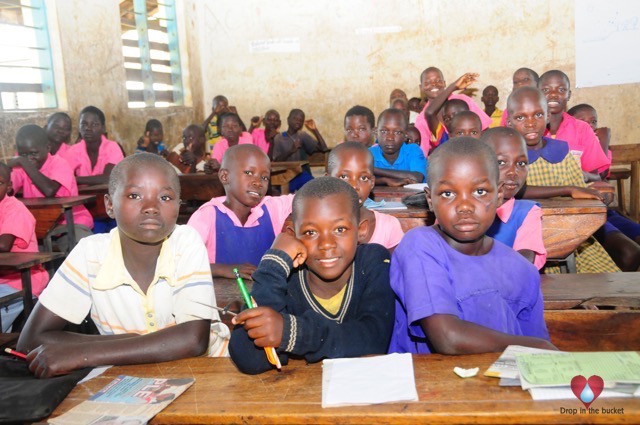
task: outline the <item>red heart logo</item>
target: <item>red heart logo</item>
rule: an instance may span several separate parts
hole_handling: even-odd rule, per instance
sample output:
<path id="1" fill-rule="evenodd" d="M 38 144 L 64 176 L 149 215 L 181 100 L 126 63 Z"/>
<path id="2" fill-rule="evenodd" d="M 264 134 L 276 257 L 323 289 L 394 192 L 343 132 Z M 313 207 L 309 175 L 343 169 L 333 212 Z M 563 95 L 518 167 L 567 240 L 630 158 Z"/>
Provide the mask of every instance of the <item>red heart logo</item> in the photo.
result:
<path id="1" fill-rule="evenodd" d="M 596 400 L 603 390 L 604 382 L 600 376 L 593 375 L 587 380 L 583 375 L 578 375 L 573 378 L 571 382 L 571 389 L 574 394 L 585 406 L 587 408 Z"/>

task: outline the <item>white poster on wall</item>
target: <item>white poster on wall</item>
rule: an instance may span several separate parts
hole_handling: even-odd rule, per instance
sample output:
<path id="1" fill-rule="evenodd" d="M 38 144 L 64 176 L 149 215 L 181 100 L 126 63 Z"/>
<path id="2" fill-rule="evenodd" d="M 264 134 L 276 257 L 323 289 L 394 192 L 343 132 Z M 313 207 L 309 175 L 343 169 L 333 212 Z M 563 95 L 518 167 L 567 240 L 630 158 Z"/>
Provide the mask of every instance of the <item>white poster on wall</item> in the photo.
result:
<path id="1" fill-rule="evenodd" d="M 640 82 L 640 1 L 634 0 L 576 0 L 575 5 L 576 70 L 576 87 L 589 87 L 618 84 L 636 83 Z"/>

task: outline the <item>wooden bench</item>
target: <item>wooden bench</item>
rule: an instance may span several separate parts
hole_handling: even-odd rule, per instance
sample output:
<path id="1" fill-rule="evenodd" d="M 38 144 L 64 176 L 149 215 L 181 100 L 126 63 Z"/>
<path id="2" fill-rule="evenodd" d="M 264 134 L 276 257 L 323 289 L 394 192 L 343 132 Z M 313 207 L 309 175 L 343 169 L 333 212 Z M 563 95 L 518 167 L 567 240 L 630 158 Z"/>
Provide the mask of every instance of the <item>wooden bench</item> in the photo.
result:
<path id="1" fill-rule="evenodd" d="M 610 149 L 612 153 L 612 165 L 630 165 L 630 207 L 629 209 L 630 217 L 637 222 L 640 222 L 640 144 L 627 144 L 623 145 L 610 145 Z M 619 194 L 621 200 L 624 195 Z M 622 188 L 621 193 L 624 192 L 624 188 Z"/>

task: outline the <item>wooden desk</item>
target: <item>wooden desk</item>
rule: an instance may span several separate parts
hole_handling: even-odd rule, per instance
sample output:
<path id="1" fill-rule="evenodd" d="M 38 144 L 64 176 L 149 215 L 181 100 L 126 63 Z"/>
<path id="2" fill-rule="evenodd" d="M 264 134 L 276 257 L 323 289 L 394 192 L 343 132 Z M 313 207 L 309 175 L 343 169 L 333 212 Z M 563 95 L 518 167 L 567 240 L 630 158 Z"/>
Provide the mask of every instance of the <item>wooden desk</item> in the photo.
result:
<path id="1" fill-rule="evenodd" d="M 179 176 L 181 188 L 181 199 L 184 201 L 196 201 L 207 202 L 212 198 L 225 195 L 224 188 L 218 177 L 217 173 L 212 174 L 184 174 Z"/>
<path id="2" fill-rule="evenodd" d="M 610 149 L 612 153 L 612 164 L 617 165 L 626 164 L 630 164 L 631 168 L 630 197 L 630 212 L 631 218 L 640 223 L 640 144 L 626 144 L 624 145 L 611 145 Z"/>
<path id="3" fill-rule="evenodd" d="M 544 297 L 545 310 L 562 310 L 579 308 L 596 309 L 602 307 L 633 308 L 640 310 L 640 272 L 627 272 L 623 273 L 614 273 L 572 274 L 541 275 L 541 284 Z"/>
<path id="4" fill-rule="evenodd" d="M 89 202 L 86 206 L 89 211 L 94 219 L 105 219 L 109 218 L 105 208 L 104 197 L 108 192 L 108 184 L 101 184 L 97 185 L 84 185 L 78 186 L 79 194 L 82 195 L 94 195 L 96 200 Z"/>
<path id="5" fill-rule="evenodd" d="M 302 173 L 303 169 L 302 167 L 309 164 L 309 161 L 290 161 L 286 162 L 271 162 L 271 182 L 272 186 L 280 186 L 281 194 L 289 194 L 289 182 L 298 175 Z"/>
<path id="6" fill-rule="evenodd" d="M 31 267 L 49 262 L 64 256 L 64 253 L 0 253 L 0 270 L 7 271 L 19 270 L 21 274 L 22 290 L 16 293 L 0 298 L 0 304 L 7 301 L 21 297 L 23 298 L 25 321 L 29 315 L 33 307 L 32 283 L 30 271 Z"/>
<path id="7" fill-rule="evenodd" d="M 374 201 L 379 201 L 383 200 L 391 202 L 400 202 L 404 197 L 415 194 L 420 193 L 424 193 L 424 191 L 412 189 L 409 189 L 402 187 L 378 186 L 374 186 L 372 192 Z"/>
<path id="8" fill-rule="evenodd" d="M 518 387 L 498 387 L 499 379 L 483 377 L 482 373 L 499 357 L 498 352 L 480 355 L 458 356 L 426 355 L 414 356 L 414 372 L 419 401 L 322 409 L 321 405 L 322 383 L 322 363 L 308 364 L 301 360 L 291 361 L 281 372 L 270 371 L 258 376 L 242 375 L 229 358 L 195 358 L 157 364 L 110 368 L 102 375 L 76 387 L 56 410 L 52 416 L 57 416 L 83 401 L 121 374 L 143 377 L 184 378 L 195 378 L 195 384 L 154 418 L 151 424 L 209 424 L 238 423 L 249 424 L 268 423 L 272 424 L 311 423 L 333 424 L 342 423 L 430 424 L 551 423 L 640 423 L 640 404 L 637 399 L 613 398 L 607 399 L 599 398 L 592 404 L 593 408 L 624 408 L 624 415 L 588 414 L 576 415 L 560 414 L 560 408 L 577 408 L 583 405 L 576 399 L 549 401 L 533 401 L 530 395 Z M 474 378 L 460 379 L 452 371 L 455 366 L 466 368 L 480 367 L 480 374 Z"/>
<path id="9" fill-rule="evenodd" d="M 20 198 L 36 219 L 36 237 L 39 239 L 45 239 L 48 233 L 53 230 L 63 214 L 67 224 L 67 230 L 69 241 L 68 247 L 69 253 L 76 244 L 73 213 L 72 209 L 74 206 L 86 204 L 95 200 L 95 195 L 82 195 L 73 197 L 45 198 Z M 45 248 L 50 252 L 51 246 Z"/>

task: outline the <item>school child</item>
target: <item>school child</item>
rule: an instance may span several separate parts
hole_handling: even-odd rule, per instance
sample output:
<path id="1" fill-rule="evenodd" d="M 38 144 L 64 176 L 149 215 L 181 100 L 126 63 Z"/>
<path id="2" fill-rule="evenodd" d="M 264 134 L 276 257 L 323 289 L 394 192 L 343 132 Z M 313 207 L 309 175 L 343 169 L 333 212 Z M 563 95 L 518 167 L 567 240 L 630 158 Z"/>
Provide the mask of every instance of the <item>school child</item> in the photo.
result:
<path id="1" fill-rule="evenodd" d="M 72 124 L 70 116 L 63 112 L 57 112 L 49 115 L 45 129 L 49 143 L 49 149 L 51 154 L 54 155 L 58 154 L 65 157 L 70 147 L 70 139 L 72 128 Z"/>
<path id="2" fill-rule="evenodd" d="M 222 137 L 219 126 L 219 118 L 221 114 L 230 112 L 237 114 L 236 106 L 229 106 L 229 101 L 224 95 L 218 95 L 213 98 L 212 105 L 212 109 L 210 115 L 205 120 L 201 127 L 206 130 L 206 152 L 208 153 L 212 152 L 214 146 Z M 241 127 L 244 132 L 247 129 L 240 118 Z"/>
<path id="3" fill-rule="evenodd" d="M 409 125 L 406 132 L 406 136 L 407 138 L 406 143 L 410 143 L 417 144 L 419 147 L 421 143 L 421 138 L 419 130 L 413 125 Z"/>
<path id="4" fill-rule="evenodd" d="M 553 349 L 544 320 L 543 301 L 538 271 L 531 263 L 507 246 L 485 234 L 494 221 L 497 207 L 502 195 L 496 156 L 486 144 L 470 138 L 454 138 L 434 151 L 430 159 L 426 193 L 428 202 L 437 219 L 437 225 L 415 228 L 408 232 L 394 252 L 390 271 L 391 285 L 396 295 L 396 316 L 389 352 L 464 354 L 501 351 L 511 344 L 540 348 Z"/>
<path id="5" fill-rule="evenodd" d="M 533 87 L 537 87 L 538 82 L 540 78 L 537 72 L 529 68 L 523 67 L 515 71 L 512 77 L 512 91 L 514 91 L 518 88 L 526 86 Z M 508 111 L 504 109 L 500 122 L 500 126 L 507 126 Z"/>
<path id="6" fill-rule="evenodd" d="M 78 196 L 78 188 L 71 168 L 66 160 L 58 155 L 51 155 L 48 150 L 48 139 L 46 133 L 41 127 L 34 125 L 27 125 L 20 128 L 16 135 L 16 148 L 18 156 L 10 160 L 8 164 L 13 170 L 11 177 L 13 190 L 17 194 L 21 189 L 24 198 L 46 198 Z M 73 206 L 73 214 L 76 242 L 84 237 L 92 234 L 91 230 L 94 226 L 93 218 L 84 205 Z M 63 219 L 49 234 L 53 242 L 56 242 L 60 251 L 65 252 L 69 245 L 66 220 Z"/>
<path id="7" fill-rule="evenodd" d="M 565 112 L 567 103 L 571 96 L 570 83 L 566 74 L 558 70 L 552 70 L 544 73 L 540 78 L 538 85 L 539 89 L 543 92 L 547 100 L 548 106 L 549 124 L 546 136 L 567 142 L 572 154 L 579 161 L 588 181 L 601 181 L 600 175 L 605 177 L 612 162 L 601 148 L 599 141 L 595 134 L 589 125 L 573 117 Z"/>
<path id="8" fill-rule="evenodd" d="M 252 136 L 254 144 L 262 148 L 267 154 L 270 160 L 273 160 L 274 141 L 280 127 L 281 121 L 279 113 L 275 110 L 271 109 L 265 113 L 264 118 L 258 117 L 254 117 L 252 118 L 250 127 L 248 131 Z M 262 122 L 264 124 L 264 128 L 258 128 Z"/>
<path id="9" fill-rule="evenodd" d="M 424 182 L 426 172 L 427 162 L 419 146 L 405 143 L 407 124 L 406 116 L 402 112 L 395 109 L 387 109 L 379 115 L 377 128 L 378 144 L 369 148 L 374 158 L 374 174 L 379 185 L 400 186 L 407 184 Z"/>
<path id="10" fill-rule="evenodd" d="M 453 118 L 460 112 L 469 112 L 469 107 L 463 100 L 457 99 L 450 99 L 445 101 L 441 109 L 442 121 L 438 121 L 438 125 L 434 127 L 434 132 L 432 135 L 433 140 L 437 140 L 437 142 L 432 143 L 431 151 L 451 138 L 449 129 Z"/>
<path id="11" fill-rule="evenodd" d="M 408 103 L 406 99 L 404 98 L 394 98 L 396 99 L 392 99 L 390 103 L 389 108 L 400 110 L 406 116 L 408 124 L 410 122 L 409 119 L 410 119 L 409 114 Z"/>
<path id="12" fill-rule="evenodd" d="M 202 127 L 196 124 L 190 124 L 183 130 L 182 137 L 182 148 L 178 147 L 168 154 L 167 159 L 173 166 L 175 171 L 181 174 L 185 174 L 196 173 L 205 171 L 206 157 L 206 140 L 204 131 Z"/>
<path id="13" fill-rule="evenodd" d="M 358 142 L 363 144 L 367 147 L 371 147 L 374 143 L 375 135 L 374 137 L 375 119 L 373 112 L 368 108 L 360 105 L 356 105 L 348 110 L 345 115 L 344 122 L 344 141 L 349 142 Z"/>
<path id="14" fill-rule="evenodd" d="M 270 249 L 263 257 L 253 277 L 254 283 L 251 295 L 259 307 L 245 310 L 232 320 L 237 326 L 232 333 L 229 350 L 234 363 L 243 373 L 256 374 L 272 369 L 262 347 L 275 347 L 282 364 L 286 364 L 290 356 L 303 357 L 309 362 L 317 362 L 325 358 L 343 358 L 385 353 L 393 325 L 393 293 L 389 285 L 389 252 L 378 244 L 358 245 L 358 241 L 367 231 L 367 222 L 359 219 L 360 207 L 357 193 L 346 183 L 332 177 L 320 177 L 310 182 L 295 194 L 293 209 L 293 227 L 278 236 Z"/>
<path id="15" fill-rule="evenodd" d="M 592 129 L 598 138 L 602 149 L 609 158 L 611 158 L 611 150 L 610 152 L 609 147 L 611 136 L 611 129 L 607 127 L 598 127 L 598 117 L 597 112 L 594 107 L 588 104 L 579 104 L 570 108 L 567 113 L 575 118 L 588 124 Z"/>
<path id="16" fill-rule="evenodd" d="M 188 224 L 196 229 L 206 246 L 211 266 L 211 272 L 214 277 L 236 278 L 232 268 L 237 267 L 244 278 L 250 278 L 262 256 L 269 248 L 282 229 L 286 219 L 290 215 L 293 195 L 275 197 L 265 196 L 270 180 L 270 162 L 266 154 L 254 144 L 234 145 L 226 151 L 218 175 L 225 189 L 225 196 L 214 198 L 200 207 L 189 219 Z"/>
<path id="17" fill-rule="evenodd" d="M 225 113 L 220 116 L 218 122 L 219 130 L 222 136 L 213 148 L 211 158 L 221 163 L 225 152 L 230 147 L 243 144 L 253 144 L 254 140 L 251 134 L 243 130 L 240 124 L 240 120 L 237 114 L 231 113 Z M 268 145 L 259 146 L 266 154 L 268 151 Z"/>
<path id="18" fill-rule="evenodd" d="M 166 157 L 168 154 L 168 149 L 163 140 L 164 138 L 162 123 L 156 119 L 151 119 L 146 123 L 144 135 L 138 140 L 137 144 L 136 153 L 148 152 L 161 155 Z"/>
<path id="19" fill-rule="evenodd" d="M 454 116 L 450 121 L 448 127 L 449 133 L 451 138 L 460 137 L 471 137 L 475 139 L 480 139 L 482 132 L 482 123 L 479 117 L 474 112 L 468 111 L 461 111 Z"/>
<path id="20" fill-rule="evenodd" d="M 0 252 L 11 252 L 15 253 L 26 252 L 38 252 L 38 248 L 35 230 L 36 220 L 24 204 L 9 194 L 12 190 L 11 179 L 11 168 L 4 163 L 0 163 Z M 22 290 L 22 284 L 21 273 L 16 271 L 0 271 L 0 298 Z M 1 332 L 9 332 L 15 319 L 23 309 L 22 300 L 17 299 L 7 306 L 1 307 L 0 312 L 2 327 Z M 48 281 L 48 274 L 40 264 L 30 269 L 32 292 L 34 296 L 39 296 Z"/>
<path id="21" fill-rule="evenodd" d="M 481 100 L 485 106 L 484 112 L 492 119 L 492 123 L 489 128 L 500 126 L 501 116 L 502 118 L 503 111 L 499 108 L 496 105 L 499 100 L 499 95 L 498 90 L 494 85 L 489 85 L 483 89 Z"/>
<path id="22" fill-rule="evenodd" d="M 328 159 L 327 174 L 345 181 L 353 187 L 358 194 L 360 205 L 360 219 L 368 221 L 368 231 L 364 239 L 360 240 L 360 243 L 378 243 L 392 252 L 401 240 L 404 232 L 398 219 L 390 215 L 370 210 L 365 206 L 375 182 L 373 159 L 371 152 L 363 144 L 356 142 L 345 142 L 332 149 Z"/>
<path id="23" fill-rule="evenodd" d="M 542 92 L 534 87 L 521 87 L 510 94 L 507 102 L 508 124 L 524 137 L 528 149 L 529 167 L 524 198 L 542 198 L 558 196 L 570 196 L 574 198 L 590 198 L 604 201 L 604 196 L 596 190 L 586 187 L 580 167 L 572 155 L 566 142 L 553 139 L 544 136 L 547 118 L 547 102 Z M 577 273 L 616 272 L 620 270 L 598 242 L 594 238 L 590 238 L 575 251 Z M 544 272 L 551 273 L 560 270 L 547 268 Z"/>
<path id="24" fill-rule="evenodd" d="M 429 67 L 424 70 L 421 75 L 419 88 L 426 103 L 423 109 L 415 121 L 415 126 L 420 130 L 422 142 L 420 146 L 425 156 L 428 157 L 430 150 L 437 145 L 438 140 L 434 135 L 438 133 L 432 130 L 438 127 L 439 121 L 438 116 L 441 108 L 445 101 L 449 99 L 460 99 L 467 103 L 470 110 L 476 113 L 480 117 L 483 124 L 483 129 L 488 128 L 491 123 L 491 119 L 466 95 L 452 93 L 456 90 L 463 90 L 476 80 L 477 74 L 468 73 L 459 78 L 455 83 L 447 87 L 442 73 L 437 67 Z M 432 104 L 441 93 L 445 93 L 438 99 L 436 104 Z M 431 105 L 428 116 L 427 109 Z"/>
<path id="25" fill-rule="evenodd" d="M 274 161 L 278 162 L 283 161 L 303 161 L 308 159 L 308 156 L 316 152 L 328 152 L 329 150 L 313 119 L 305 120 L 305 115 L 303 111 L 299 109 L 292 109 L 287 119 L 288 130 L 276 136 L 274 150 Z M 303 172 L 289 182 L 289 189 L 293 193 L 313 178 L 308 164 L 302 167 Z M 313 134 L 315 139 L 302 130 L 303 125 L 307 127 Z"/>
<path id="26" fill-rule="evenodd" d="M 121 148 L 117 142 L 109 140 L 105 137 L 105 115 L 101 110 L 93 106 L 88 106 L 80 111 L 79 129 L 82 139 L 69 148 L 66 158 L 73 169 L 78 184 L 102 184 L 107 183 L 111 171 L 116 164 L 122 160 L 124 156 Z"/>
<path id="27" fill-rule="evenodd" d="M 528 160 L 526 143 L 521 135 L 512 128 L 504 127 L 499 127 L 486 130 L 482 135 L 481 140 L 488 144 L 494 151 L 497 158 L 503 192 L 503 203 L 497 207 L 496 219 L 492 225 L 487 231 L 487 235 L 511 247 L 522 255 L 539 269 L 543 267 L 546 261 L 547 253 L 543 240 L 542 229 L 542 211 L 539 205 L 533 201 L 514 198 L 524 186 L 528 172 Z"/>
<path id="28" fill-rule="evenodd" d="M 218 313 L 211 307 L 216 305 L 213 286 L 208 267 L 206 251 L 198 235 L 191 227 L 176 225 L 179 210 L 180 186 L 177 175 L 166 161 L 158 155 L 142 153 L 125 158 L 114 168 L 109 181 L 109 194 L 105 196 L 106 212 L 117 221 L 118 227 L 107 234 L 94 235 L 83 240 L 69 255 L 41 296 L 18 340 L 18 351 L 26 352 L 30 370 L 38 377 L 43 378 L 67 373 L 80 368 L 107 365 L 124 365 L 161 362 L 205 354 L 213 343 L 220 344 L 220 340 L 213 337 L 215 331 L 225 331 L 220 327 L 211 325 L 211 319 L 219 320 Z M 101 335 L 84 335 L 65 332 L 63 328 L 69 323 L 79 324 L 89 313 Z"/>

